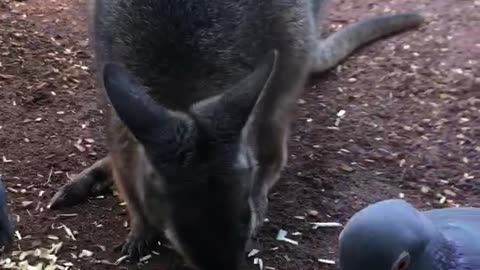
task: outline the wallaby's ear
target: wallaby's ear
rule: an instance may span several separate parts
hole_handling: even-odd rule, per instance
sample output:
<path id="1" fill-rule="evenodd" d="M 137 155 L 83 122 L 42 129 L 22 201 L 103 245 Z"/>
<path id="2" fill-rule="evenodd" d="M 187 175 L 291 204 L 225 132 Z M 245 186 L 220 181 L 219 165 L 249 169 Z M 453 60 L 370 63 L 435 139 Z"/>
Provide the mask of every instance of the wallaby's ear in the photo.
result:
<path id="1" fill-rule="evenodd" d="M 193 113 L 198 116 L 200 122 L 207 125 L 209 130 L 217 137 L 227 139 L 239 135 L 242 129 L 245 125 L 264 89 L 269 87 L 271 80 L 275 73 L 278 59 L 278 50 L 272 50 L 262 59 L 255 70 L 245 78 L 222 94 L 199 102 L 192 107 Z"/>
<path id="2" fill-rule="evenodd" d="M 185 121 L 162 106 L 155 103 L 140 84 L 130 75 L 126 69 L 116 64 L 109 63 L 104 66 L 103 73 L 104 87 L 114 109 L 121 120 L 129 129 L 132 133 L 142 144 L 153 145 L 157 145 L 160 143 L 171 143 L 176 140 L 175 136 L 179 126 L 186 125 Z"/>

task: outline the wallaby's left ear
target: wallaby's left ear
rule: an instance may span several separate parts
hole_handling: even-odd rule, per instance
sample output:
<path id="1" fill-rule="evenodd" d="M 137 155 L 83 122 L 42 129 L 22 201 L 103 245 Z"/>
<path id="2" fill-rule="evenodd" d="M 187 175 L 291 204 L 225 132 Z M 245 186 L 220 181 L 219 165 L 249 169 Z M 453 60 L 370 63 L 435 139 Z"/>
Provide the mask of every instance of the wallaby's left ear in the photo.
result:
<path id="1" fill-rule="evenodd" d="M 268 88 L 277 68 L 278 54 L 277 50 L 269 51 L 252 73 L 222 94 L 199 102 L 192 107 L 192 112 L 198 116 L 200 122 L 206 125 L 210 132 L 219 138 L 228 139 L 234 136 L 238 136 L 245 125 L 264 89 Z"/>
<path id="2" fill-rule="evenodd" d="M 157 146 L 164 144 L 170 148 L 175 148 L 175 145 L 180 145 L 184 143 L 177 135 L 179 128 L 188 126 L 184 119 L 174 115 L 171 111 L 156 102 L 147 94 L 142 85 L 138 83 L 132 75 L 130 75 L 126 69 L 116 64 L 105 64 L 103 71 L 103 77 L 105 89 L 108 97 L 117 114 L 122 121 L 129 129 L 136 138 L 145 146 Z"/>

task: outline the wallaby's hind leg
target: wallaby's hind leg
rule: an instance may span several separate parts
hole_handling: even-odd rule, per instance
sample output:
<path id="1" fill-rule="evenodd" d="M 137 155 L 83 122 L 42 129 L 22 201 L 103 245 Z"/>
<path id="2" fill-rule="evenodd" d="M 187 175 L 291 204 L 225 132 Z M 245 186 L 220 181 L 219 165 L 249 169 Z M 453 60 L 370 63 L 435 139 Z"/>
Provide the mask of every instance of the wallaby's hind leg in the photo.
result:
<path id="1" fill-rule="evenodd" d="M 95 162 L 94 164 L 83 171 L 70 182 L 61 187 L 51 199 L 48 207 L 52 209 L 57 209 L 75 205 L 84 201 L 89 197 L 103 194 L 110 190 L 113 183 L 111 175 L 110 158 L 111 157 L 107 156 Z"/>
<path id="2" fill-rule="evenodd" d="M 381 38 L 419 26 L 423 22 L 423 18 L 419 15 L 415 13 L 405 13 L 401 14 L 379 16 L 360 21 L 348 26 L 341 30 L 333 34 L 326 39 L 319 42 L 314 57 L 312 73 L 319 73 L 336 66 L 356 49 L 364 45 L 377 39 Z"/>

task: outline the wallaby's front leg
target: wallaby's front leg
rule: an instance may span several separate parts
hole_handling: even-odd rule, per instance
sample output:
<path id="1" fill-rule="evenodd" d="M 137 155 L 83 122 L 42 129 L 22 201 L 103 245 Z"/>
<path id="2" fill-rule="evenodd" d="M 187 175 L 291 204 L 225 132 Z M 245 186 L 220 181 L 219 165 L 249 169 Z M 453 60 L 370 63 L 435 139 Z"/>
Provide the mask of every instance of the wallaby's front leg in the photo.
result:
<path id="1" fill-rule="evenodd" d="M 287 147 L 288 127 L 284 126 L 279 126 L 275 129 L 270 129 L 270 131 L 274 131 L 271 137 L 269 151 L 270 157 L 268 161 L 265 159 L 260 163 L 256 173 L 254 185 L 252 192 L 253 203 L 255 207 L 256 219 L 255 229 L 253 233 L 254 235 L 257 233 L 257 229 L 261 227 L 266 217 L 268 206 L 268 194 L 271 188 L 273 187 L 280 177 L 281 172 L 287 160 Z"/>
<path id="2" fill-rule="evenodd" d="M 275 185 L 279 178 L 282 170 L 287 161 L 287 143 L 290 131 L 291 122 L 295 108 L 296 102 L 302 92 L 305 83 L 309 73 L 311 61 L 310 56 L 307 51 L 287 50 L 279 52 L 279 61 L 277 71 L 269 88 L 264 92 L 256 106 L 254 115 L 250 120 L 247 140 L 252 147 L 257 164 L 257 169 L 251 196 L 252 196 L 256 214 L 256 228 L 262 225 L 268 208 L 268 194 L 271 188 Z M 308 37 L 304 42 L 307 44 L 312 44 Z"/>
<path id="3" fill-rule="evenodd" d="M 76 176 L 74 177 L 73 181 L 70 182 L 61 187 L 51 199 L 48 207 L 52 209 L 58 209 L 64 207 L 72 206 L 84 201 L 89 197 L 96 196 L 106 193 L 111 187 L 113 183 L 111 175 L 110 156 L 107 156 L 99 160 Z"/>
<path id="4" fill-rule="evenodd" d="M 131 229 L 125 241 L 113 249 L 116 251 L 121 251 L 121 255 L 128 255 L 130 259 L 135 261 L 149 253 L 160 239 L 160 233 L 154 228 L 150 226 L 142 210 L 136 189 L 135 179 L 129 179 L 134 176 L 134 174 L 126 173 L 121 174 L 119 170 L 114 169 L 113 171 L 115 183 L 121 197 L 127 204 L 130 221 L 130 227 Z"/>

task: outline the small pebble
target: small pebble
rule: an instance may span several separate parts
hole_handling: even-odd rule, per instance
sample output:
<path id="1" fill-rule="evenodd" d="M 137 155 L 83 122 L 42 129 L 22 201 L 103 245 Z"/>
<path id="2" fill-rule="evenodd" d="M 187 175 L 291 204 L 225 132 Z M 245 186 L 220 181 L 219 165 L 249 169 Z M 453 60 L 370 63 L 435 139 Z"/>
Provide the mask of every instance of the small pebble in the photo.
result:
<path id="1" fill-rule="evenodd" d="M 23 208 L 27 208 L 33 204 L 33 201 L 22 201 L 22 206 Z"/>
<path id="2" fill-rule="evenodd" d="M 421 192 L 424 193 L 428 193 L 430 190 L 430 188 L 426 186 L 422 186 L 421 188 Z"/>

